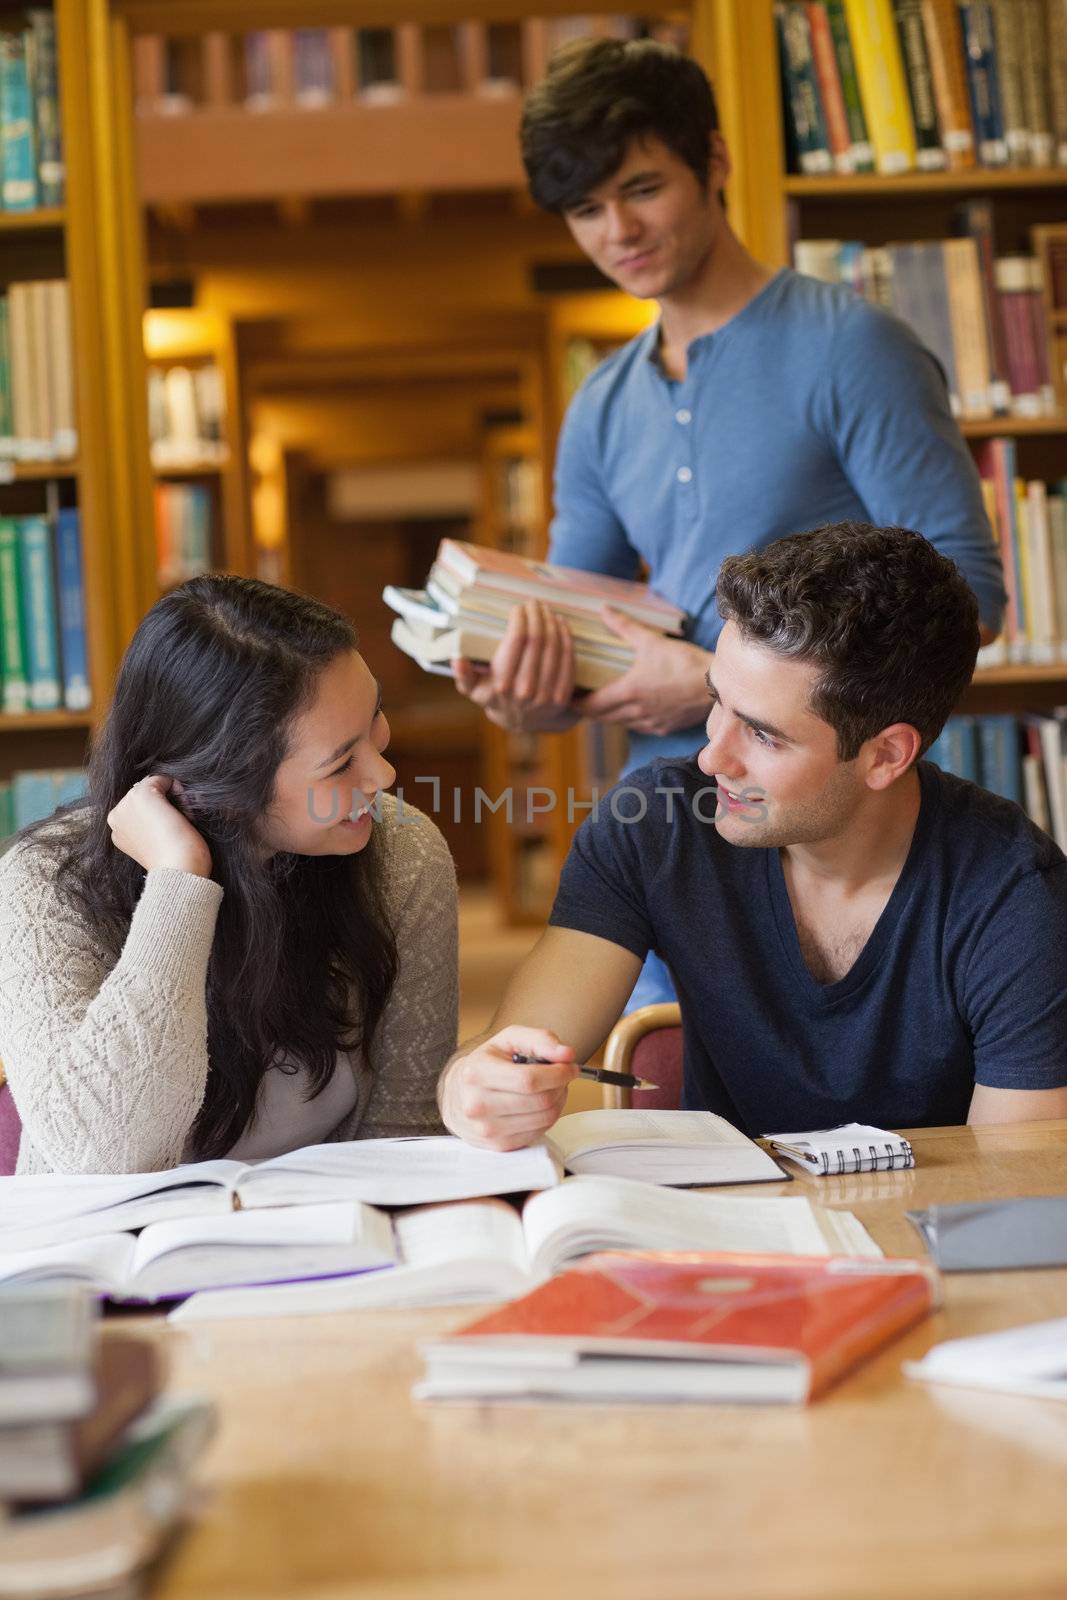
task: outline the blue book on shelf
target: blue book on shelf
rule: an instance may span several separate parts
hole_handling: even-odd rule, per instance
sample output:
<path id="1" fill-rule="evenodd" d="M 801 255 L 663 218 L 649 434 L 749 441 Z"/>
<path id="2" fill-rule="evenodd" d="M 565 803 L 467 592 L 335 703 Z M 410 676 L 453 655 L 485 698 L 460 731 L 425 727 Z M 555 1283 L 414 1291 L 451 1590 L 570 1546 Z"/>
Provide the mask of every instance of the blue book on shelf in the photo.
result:
<path id="1" fill-rule="evenodd" d="M 973 782 L 978 782 L 980 778 L 978 733 L 974 717 L 949 717 L 941 734 L 925 757 L 940 767 L 944 771 Z"/>
<path id="2" fill-rule="evenodd" d="M 51 774 L 53 781 L 54 807 L 59 807 L 82 800 L 87 792 L 87 774 L 85 769 L 57 769 Z"/>
<path id="3" fill-rule="evenodd" d="M 33 105 L 25 36 L 22 32 L 2 31 L 0 37 L 0 180 L 3 210 L 14 211 L 34 210 L 38 204 L 38 194 Z"/>
<path id="4" fill-rule="evenodd" d="M 1004 133 L 995 47 L 992 10 L 989 0 L 971 0 L 958 6 L 964 46 L 964 56 L 976 143 L 980 163 L 984 166 L 1005 166 L 1008 161 L 1008 148 Z"/>
<path id="5" fill-rule="evenodd" d="M 12 798 L 14 826 L 16 831 L 51 816 L 56 808 L 55 785 L 51 771 L 23 771 L 14 773 L 12 780 Z"/>
<path id="6" fill-rule="evenodd" d="M 87 709 L 91 705 L 85 608 L 85 601 L 79 513 L 75 508 L 63 508 L 58 513 L 56 524 L 56 555 L 57 599 L 62 667 L 63 700 L 67 709 L 78 711 Z"/>
<path id="7" fill-rule="evenodd" d="M 33 516 L 18 519 L 18 544 L 30 709 L 36 711 L 59 709 L 62 701 L 60 679 L 59 648 L 50 529 L 45 517 Z"/>
<path id="8" fill-rule="evenodd" d="M 1018 804 L 1022 804 L 1022 773 L 1018 724 L 1014 715 L 988 715 L 977 718 L 981 761 L 981 779 L 983 787 Z"/>

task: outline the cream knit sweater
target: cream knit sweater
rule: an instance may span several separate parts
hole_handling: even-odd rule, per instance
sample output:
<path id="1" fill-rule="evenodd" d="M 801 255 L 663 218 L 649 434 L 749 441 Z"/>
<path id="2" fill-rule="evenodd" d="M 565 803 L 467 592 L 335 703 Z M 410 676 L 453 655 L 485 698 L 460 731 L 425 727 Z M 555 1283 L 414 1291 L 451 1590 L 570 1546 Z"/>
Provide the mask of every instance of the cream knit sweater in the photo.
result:
<path id="1" fill-rule="evenodd" d="M 170 868 L 149 871 L 120 959 L 111 967 L 88 926 L 56 892 L 49 855 L 20 843 L 0 859 L 0 1053 L 23 1126 L 18 1172 L 116 1173 L 165 1169 L 191 1157 L 189 1136 L 204 1095 L 208 1073 L 206 971 L 223 890 L 211 880 Z M 322 1139 L 340 1140 L 440 1132 L 434 1088 L 441 1068 L 456 1045 L 457 985 L 456 877 L 448 849 L 434 823 L 388 796 L 376 826 L 383 834 L 386 904 L 398 944 L 400 972 L 368 1055 L 339 1056 L 334 1081 L 315 1101 L 304 1101 L 298 1078 L 268 1072 L 263 1087 L 275 1090 L 266 1145 L 241 1140 L 234 1154 L 266 1155 Z M 313 1126 L 330 1100 L 344 1112 L 332 1129 Z M 254 1132 L 261 1119 L 263 1094 L 247 1133 Z"/>

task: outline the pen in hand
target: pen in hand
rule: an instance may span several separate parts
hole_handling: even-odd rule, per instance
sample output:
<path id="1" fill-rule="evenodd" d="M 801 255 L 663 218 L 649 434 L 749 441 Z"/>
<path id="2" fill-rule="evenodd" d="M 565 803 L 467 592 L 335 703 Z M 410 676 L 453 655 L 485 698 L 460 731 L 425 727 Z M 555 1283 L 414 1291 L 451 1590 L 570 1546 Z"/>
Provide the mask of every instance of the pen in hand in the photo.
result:
<path id="1" fill-rule="evenodd" d="M 636 1091 L 647 1091 L 657 1089 L 658 1085 L 638 1078 L 630 1074 L 617 1072 L 582 1064 L 578 1069 L 578 1076 L 583 1079 L 613 1086 L 629 1088 Z M 512 1059 L 515 1064 L 544 1064 L 541 1058 L 532 1057 L 513 1051 Z"/>

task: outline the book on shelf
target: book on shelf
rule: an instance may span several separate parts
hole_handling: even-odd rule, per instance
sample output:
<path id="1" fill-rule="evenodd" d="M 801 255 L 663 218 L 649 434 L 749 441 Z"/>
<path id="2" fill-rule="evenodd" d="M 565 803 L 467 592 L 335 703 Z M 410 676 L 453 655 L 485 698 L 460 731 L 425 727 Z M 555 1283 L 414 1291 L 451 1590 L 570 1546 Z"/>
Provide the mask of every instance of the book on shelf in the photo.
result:
<path id="1" fill-rule="evenodd" d="M 223 438 L 225 407 L 224 385 L 221 370 L 215 361 L 207 361 L 192 365 L 177 363 L 167 366 L 152 364 L 147 371 L 150 446 L 153 467 L 159 470 L 206 467 L 225 463 L 227 453 Z"/>
<path id="2" fill-rule="evenodd" d="M 1067 25 L 1061 0 L 827 0 L 802 6 L 798 0 L 778 0 L 776 12 L 788 170 L 809 175 L 868 171 L 863 144 L 873 147 L 875 168 L 882 174 L 967 169 L 974 166 L 1027 168 L 1067 164 Z M 849 149 L 842 136 L 842 110 L 849 126 Z M 835 73 L 827 49 L 827 34 L 834 45 Z"/>
<path id="3" fill-rule="evenodd" d="M 1067 851 L 1067 713 L 1055 712 L 1044 714 L 951 717 L 925 758 L 955 776 L 962 777 L 1022 806 L 1034 823 L 1051 835 L 1062 850 Z"/>
<path id="4" fill-rule="evenodd" d="M 138 1234 L 114 1233 L 33 1249 L 0 1253 L 0 1285 L 77 1283 L 115 1300 L 152 1301 L 194 1296 L 198 1303 L 178 1320 L 364 1306 L 452 1303 L 511 1296 L 592 1251 L 608 1248 L 723 1248 L 819 1255 L 831 1253 L 877 1255 L 878 1248 L 852 1214 L 789 1199 L 753 1200 L 695 1194 L 612 1177 L 574 1177 L 530 1195 L 520 1208 L 499 1199 L 459 1200 L 388 1212 L 359 1202 L 341 1201 L 169 1220 L 148 1225 Z"/>
<path id="5" fill-rule="evenodd" d="M 903 1371 L 908 1377 L 929 1382 L 1048 1399 L 1067 1400 L 1067 1367 L 1063 1358 L 1067 1343 L 1067 1317 L 1004 1329 L 997 1332 L 944 1341 L 932 1347 L 919 1362 L 904 1362 Z"/>
<path id="6" fill-rule="evenodd" d="M 14 282 L 7 287 L 0 323 L 0 457 L 18 462 L 66 462 L 75 456 L 77 445 L 71 336 L 69 285 L 64 278 Z"/>
<path id="7" fill-rule="evenodd" d="M 938 1302 L 937 1275 L 925 1262 L 832 1257 L 811 1261 L 772 1254 L 678 1253 L 599 1254 L 451 1334 L 422 1344 L 425 1372 L 413 1391 L 417 1399 L 541 1399 L 587 1401 L 713 1401 L 735 1403 L 804 1403 L 818 1397 L 849 1370 L 929 1314 Z"/>
<path id="8" fill-rule="evenodd" d="M 12 27 L 13 18 L 5 21 L 0 30 L 0 210 L 22 212 L 62 205 L 65 197 L 65 177 L 58 90 L 55 27 L 51 9 L 32 6 L 24 11 L 25 28 Z"/>
<path id="9" fill-rule="evenodd" d="M 112 1175 L 26 1174 L 0 1179 L 3 1211 L 0 1227 L 0 1250 L 26 1248 L 142 1226 L 169 1218 L 214 1215 L 240 1208 L 302 1204 L 340 1199 L 391 1205 L 509 1193 L 550 1186 L 560 1180 L 557 1163 L 542 1143 L 509 1153 L 479 1149 L 449 1135 L 330 1143 L 306 1147 L 254 1164 L 228 1159 L 189 1163 L 159 1172 Z"/>
<path id="10" fill-rule="evenodd" d="M 86 789 L 86 772 L 81 767 L 43 770 L 19 770 L 0 783 L 0 841 L 30 825 L 48 818 L 60 807 L 75 803 L 84 796 Z"/>
<path id="11" fill-rule="evenodd" d="M 11 1513 L 0 1522 L 0 1568 L 6 1594 L 49 1600 L 83 1600 L 87 1594 L 126 1600 L 144 1592 L 142 1577 L 189 1506 L 192 1494 L 191 1471 L 215 1432 L 216 1408 L 205 1399 L 163 1399 L 156 1402 L 128 1429 L 119 1447 L 90 1479 L 82 1495 L 61 1505 Z"/>
<path id="12" fill-rule="evenodd" d="M 161 588 L 166 589 L 210 570 L 213 564 L 212 558 L 214 507 L 212 491 L 208 485 L 201 483 L 158 481 L 153 485 L 153 514 L 158 580 Z"/>
<path id="13" fill-rule="evenodd" d="M 0 703 L 6 715 L 61 709 L 85 711 L 92 700 L 88 671 L 85 598 L 79 515 L 75 508 L 62 508 L 54 520 L 42 516 L 0 517 Z"/>
<path id="14" fill-rule="evenodd" d="M 882 305 L 906 322 L 937 359 L 946 377 L 953 414 L 962 420 L 987 419 L 998 414 L 1032 417 L 1053 416 L 1058 408 L 1054 380 L 1055 316 L 1045 308 L 1045 273 L 1037 257 L 993 257 L 989 202 L 980 200 L 956 208 L 953 235 L 947 239 L 891 243 L 873 250 L 854 240 L 798 239 L 794 245 L 795 270 L 831 283 L 845 283 L 872 303 Z"/>
<path id="15" fill-rule="evenodd" d="M 77 1416 L 46 1419 L 35 1415 L 24 1422 L 0 1426 L 0 1501 L 14 1504 L 68 1499 L 79 1492 L 116 1446 L 123 1432 L 142 1414 L 161 1388 L 162 1371 L 158 1347 L 142 1339 L 116 1335 L 98 1342 L 94 1358 L 86 1370 L 92 1385 L 91 1403 Z"/>

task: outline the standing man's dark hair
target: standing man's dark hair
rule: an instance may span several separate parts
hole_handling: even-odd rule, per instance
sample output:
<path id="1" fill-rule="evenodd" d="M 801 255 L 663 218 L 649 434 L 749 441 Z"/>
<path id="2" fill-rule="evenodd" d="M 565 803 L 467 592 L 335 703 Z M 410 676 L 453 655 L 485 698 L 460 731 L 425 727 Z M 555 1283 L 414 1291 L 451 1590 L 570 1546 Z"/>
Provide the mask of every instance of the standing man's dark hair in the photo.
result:
<path id="1" fill-rule="evenodd" d="M 544 210 L 557 212 L 570 208 L 618 169 L 632 140 L 653 134 L 692 169 L 703 189 L 708 185 L 712 133 L 719 126 L 712 88 L 699 64 L 670 47 L 648 40 L 583 39 L 567 45 L 552 57 L 547 76 L 527 96 L 521 127 L 522 153 L 531 195 Z"/>
<path id="2" fill-rule="evenodd" d="M 894 723 L 907 723 L 920 733 L 924 753 L 937 737 L 972 676 L 979 644 L 978 609 L 975 597 L 956 566 L 918 533 L 846 520 L 782 539 L 762 549 L 724 559 L 717 583 L 718 608 L 724 620 L 732 620 L 744 636 L 780 655 L 824 668 L 812 691 L 811 709 L 837 733 L 839 759 L 852 761 L 866 741 Z"/>

